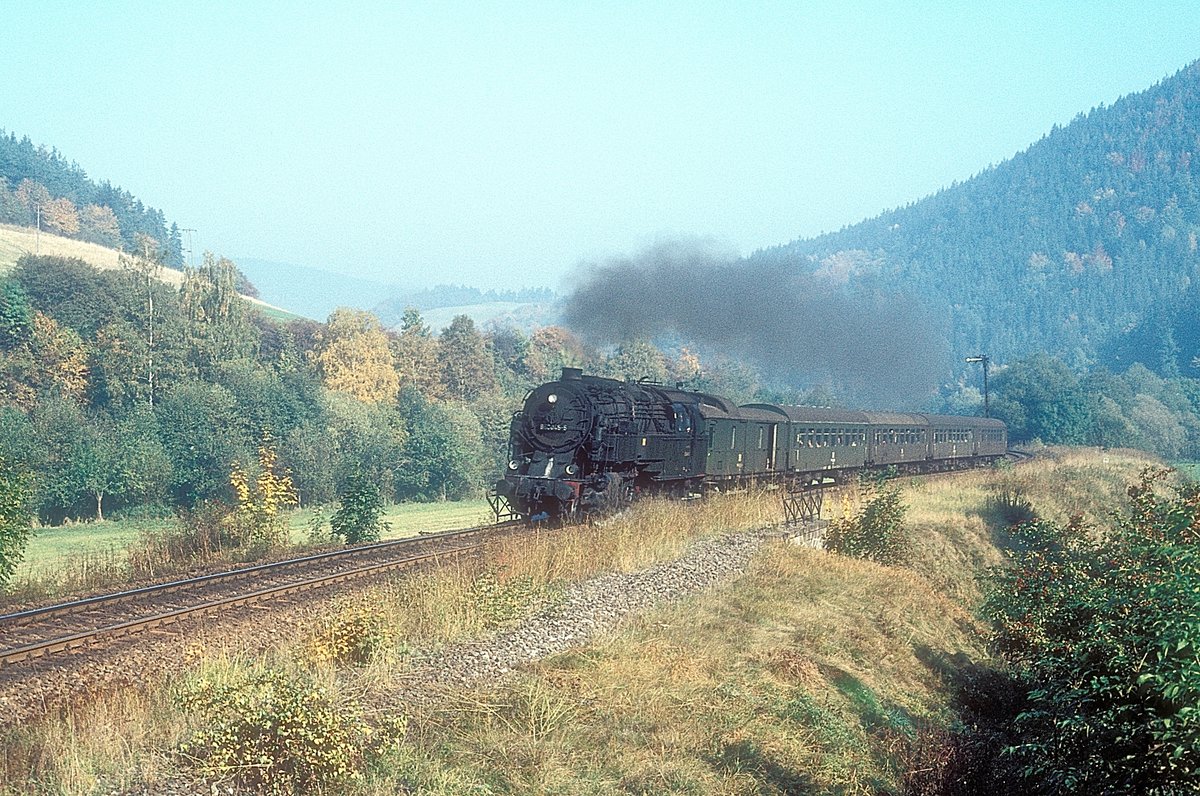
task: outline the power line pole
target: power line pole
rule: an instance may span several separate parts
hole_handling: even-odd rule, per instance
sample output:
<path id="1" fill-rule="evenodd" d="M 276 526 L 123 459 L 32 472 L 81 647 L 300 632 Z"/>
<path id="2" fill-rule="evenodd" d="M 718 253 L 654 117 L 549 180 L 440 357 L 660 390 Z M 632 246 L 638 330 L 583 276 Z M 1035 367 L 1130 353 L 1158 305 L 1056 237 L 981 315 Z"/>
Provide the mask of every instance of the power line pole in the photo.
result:
<path id="1" fill-rule="evenodd" d="M 182 228 L 180 231 L 187 234 L 187 255 L 185 259 L 186 264 L 190 267 L 194 267 L 193 248 L 193 243 L 192 236 L 197 230 L 194 228 Z"/>
<path id="2" fill-rule="evenodd" d="M 986 354 L 980 354 L 968 357 L 964 360 L 969 363 L 982 363 L 983 372 L 984 418 L 990 417 L 990 412 L 988 386 L 988 366 L 991 358 Z"/>

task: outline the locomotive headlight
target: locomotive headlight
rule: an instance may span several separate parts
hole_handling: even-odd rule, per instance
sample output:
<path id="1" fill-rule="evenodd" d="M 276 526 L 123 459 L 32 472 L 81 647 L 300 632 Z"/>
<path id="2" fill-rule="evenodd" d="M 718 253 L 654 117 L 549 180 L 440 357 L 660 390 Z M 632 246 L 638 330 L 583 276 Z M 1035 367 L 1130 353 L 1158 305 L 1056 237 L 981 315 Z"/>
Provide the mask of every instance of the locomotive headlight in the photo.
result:
<path id="1" fill-rule="evenodd" d="M 517 470 L 519 466 L 519 462 L 515 459 L 509 461 L 508 466 L 510 470 Z"/>
<path id="2" fill-rule="evenodd" d="M 557 402 L 558 398 L 557 394 L 552 393 L 547 396 L 547 402 L 551 404 L 555 404 Z"/>

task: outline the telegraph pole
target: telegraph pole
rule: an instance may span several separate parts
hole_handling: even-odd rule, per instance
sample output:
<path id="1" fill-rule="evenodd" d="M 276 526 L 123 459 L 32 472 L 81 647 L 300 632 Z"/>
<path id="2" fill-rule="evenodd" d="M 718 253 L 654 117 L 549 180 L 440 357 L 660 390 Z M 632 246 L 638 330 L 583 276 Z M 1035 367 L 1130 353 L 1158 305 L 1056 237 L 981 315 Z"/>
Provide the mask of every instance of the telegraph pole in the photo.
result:
<path id="1" fill-rule="evenodd" d="M 982 363 L 983 372 L 984 418 L 990 417 L 990 413 L 988 387 L 988 365 L 991 358 L 986 354 L 978 354 L 980 355 L 969 356 L 964 360 L 968 363 Z"/>
<path id="2" fill-rule="evenodd" d="M 180 231 L 187 234 L 187 256 L 185 259 L 185 263 L 190 267 L 194 267 L 193 256 L 193 245 L 192 234 L 198 231 L 194 228 L 182 228 Z"/>

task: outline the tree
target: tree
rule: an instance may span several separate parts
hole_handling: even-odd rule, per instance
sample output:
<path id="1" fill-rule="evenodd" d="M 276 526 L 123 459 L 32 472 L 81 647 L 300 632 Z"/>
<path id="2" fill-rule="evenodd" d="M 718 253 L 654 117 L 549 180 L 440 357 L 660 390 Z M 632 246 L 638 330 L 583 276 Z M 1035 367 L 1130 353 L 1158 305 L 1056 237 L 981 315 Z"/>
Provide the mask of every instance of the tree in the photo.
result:
<path id="1" fill-rule="evenodd" d="M 1088 398 L 1080 388 L 1078 377 L 1060 360 L 1045 354 L 1037 355 L 1014 363 L 997 373 L 992 381 L 994 416 L 1008 423 L 1010 439 L 1024 441 L 1036 438 L 1048 443 L 1079 444 L 1085 441 L 1090 423 Z"/>
<path id="2" fill-rule="evenodd" d="M 22 287 L 32 308 L 52 318 L 59 324 L 75 331 L 84 338 L 91 338 L 99 327 L 111 321 L 119 312 L 111 278 L 82 260 L 60 257 L 25 255 L 19 259 L 13 274 Z"/>
<path id="3" fill-rule="evenodd" d="M 331 457 L 335 464 L 335 480 L 338 491 L 343 491 L 355 473 L 361 474 L 379 485 L 384 494 L 393 494 L 395 476 L 402 466 L 408 432 L 404 416 L 392 404 L 364 403 L 344 394 L 330 393 L 326 399 L 328 432 L 333 441 Z"/>
<path id="4" fill-rule="evenodd" d="M 48 202 L 41 208 L 41 220 L 46 229 L 64 236 L 72 237 L 78 234 L 80 230 L 80 219 L 76 206 L 68 198 L 58 198 Z"/>
<path id="5" fill-rule="evenodd" d="M 116 248 L 121 245 L 121 238 L 119 225 L 116 217 L 111 208 L 103 205 L 91 204 L 84 206 L 79 215 L 79 238 L 107 247 Z"/>
<path id="6" fill-rule="evenodd" d="M 78 404 L 53 394 L 42 399 L 30 412 L 30 419 L 39 451 L 43 454 L 38 464 L 37 481 L 38 511 L 44 521 L 55 524 L 76 513 L 77 503 L 81 495 L 78 479 L 73 469 L 72 456 L 76 441 L 85 434 L 87 420 Z"/>
<path id="7" fill-rule="evenodd" d="M 78 334 L 71 330 L 60 327 L 53 319 L 36 312 L 33 320 L 30 347 L 39 366 L 35 385 L 43 392 L 56 392 L 77 401 L 82 399 L 87 383 L 88 370 L 86 349 Z"/>
<path id="8" fill-rule="evenodd" d="M 441 365 L 439 361 L 439 346 L 422 319 L 418 310 L 410 307 L 404 311 L 400 334 L 390 342 L 401 390 L 410 387 L 418 390 L 427 400 L 442 396 L 445 392 L 441 379 Z"/>
<path id="9" fill-rule="evenodd" d="M 538 382 L 543 382 L 558 376 L 563 366 L 582 367 L 587 359 L 587 354 L 582 343 L 573 333 L 559 326 L 550 326 L 537 329 L 531 336 L 526 362 L 531 378 Z"/>
<path id="10" fill-rule="evenodd" d="M 91 497 L 94 501 L 96 520 L 104 521 L 103 502 L 105 497 L 121 490 L 124 485 L 124 473 L 122 468 L 121 453 L 110 424 L 89 424 L 82 427 L 82 432 L 73 442 L 68 460 L 69 478 L 74 489 Z"/>
<path id="11" fill-rule="evenodd" d="M 10 349 L 26 341 L 30 333 L 32 314 L 28 299 L 18 282 L 10 279 L 0 279 L 0 350 Z"/>
<path id="12" fill-rule="evenodd" d="M 388 403 L 395 401 L 399 386 L 399 379 L 393 360 L 388 338 L 377 318 L 368 312 L 340 307 L 329 316 L 325 334 L 316 357 L 322 380 L 327 389 L 346 394 L 365 402 Z"/>
<path id="13" fill-rule="evenodd" d="M 530 340 L 520 329 L 510 326 L 504 326 L 493 331 L 490 336 L 490 348 L 493 354 L 496 372 L 507 389 L 513 381 L 526 382 L 529 377 L 526 360 L 530 350 Z"/>
<path id="14" fill-rule="evenodd" d="M 208 375 L 219 362 L 252 356 L 257 342 L 256 330 L 247 318 L 245 301 L 236 290 L 237 267 L 227 258 L 215 258 L 211 252 L 205 252 L 203 265 L 195 269 L 185 268 L 183 285 L 180 292 L 180 302 L 189 330 L 193 348 L 192 361 L 197 364 L 199 373 Z"/>
<path id="15" fill-rule="evenodd" d="M 28 474 L 19 471 L 0 454 L 0 589 L 8 583 L 23 555 L 28 540 L 32 534 L 32 515 L 29 509 L 30 488 Z"/>
<path id="16" fill-rule="evenodd" d="M 479 421 L 473 413 L 460 404 L 438 404 L 426 402 L 414 393 L 406 393 L 404 413 L 408 420 L 408 437 L 404 450 L 405 466 L 396 473 L 396 492 L 399 499 L 430 500 L 461 499 L 479 493 L 483 487 L 485 470 L 490 459 L 482 444 L 482 434 Z"/>
<path id="17" fill-rule="evenodd" d="M 482 336 L 477 331 L 471 317 L 458 314 L 442 332 L 438 339 L 439 357 L 441 361 L 442 382 L 449 395 L 467 401 L 473 400 L 483 394 L 494 391 L 497 385 L 493 361 Z"/>
<path id="18" fill-rule="evenodd" d="M 34 225 L 37 220 L 37 207 L 46 207 L 53 199 L 45 186 L 28 178 L 21 181 L 15 192 L 17 199 L 25 210 L 25 218 L 23 222 L 26 225 Z"/>
<path id="19" fill-rule="evenodd" d="M 665 359 L 659 350 L 647 341 L 636 341 L 620 345 L 605 364 L 604 369 L 606 375 L 630 381 L 647 380 L 658 383 L 666 383 L 669 374 Z"/>
<path id="20" fill-rule="evenodd" d="M 163 268 L 163 252 L 154 245 L 153 239 L 145 235 L 140 235 L 137 239 L 140 244 L 140 249 L 134 257 L 120 256 L 121 267 L 136 280 L 140 287 L 144 288 L 145 304 L 144 326 L 145 340 L 145 379 L 147 399 L 148 404 L 153 408 L 156 390 L 155 345 L 155 284 L 160 278 Z"/>
<path id="21" fill-rule="evenodd" d="M 188 508 L 203 500 L 230 497 L 227 475 L 236 461 L 250 458 L 251 440 L 245 436 L 236 409 L 235 399 L 229 391 L 221 386 L 195 381 L 184 381 L 165 393 L 156 408 L 163 444 L 172 464 L 170 479 L 171 492 L 177 504 Z"/>

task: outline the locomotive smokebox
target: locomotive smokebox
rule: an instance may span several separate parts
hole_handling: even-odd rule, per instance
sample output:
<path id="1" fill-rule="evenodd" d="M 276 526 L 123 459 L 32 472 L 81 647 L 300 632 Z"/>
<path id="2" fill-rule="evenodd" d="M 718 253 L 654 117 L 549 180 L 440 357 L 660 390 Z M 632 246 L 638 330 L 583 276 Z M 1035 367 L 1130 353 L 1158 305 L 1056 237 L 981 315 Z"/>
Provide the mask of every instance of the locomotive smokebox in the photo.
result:
<path id="1" fill-rule="evenodd" d="M 560 380 L 564 381 L 573 380 L 580 380 L 583 372 L 582 368 L 574 367 L 563 367 Z"/>

